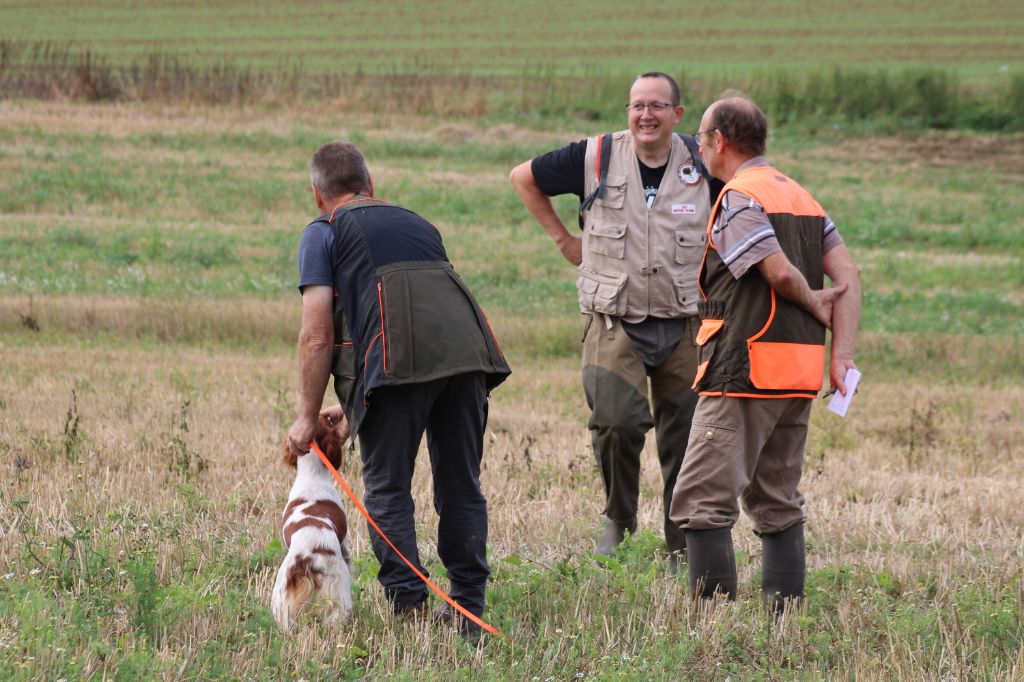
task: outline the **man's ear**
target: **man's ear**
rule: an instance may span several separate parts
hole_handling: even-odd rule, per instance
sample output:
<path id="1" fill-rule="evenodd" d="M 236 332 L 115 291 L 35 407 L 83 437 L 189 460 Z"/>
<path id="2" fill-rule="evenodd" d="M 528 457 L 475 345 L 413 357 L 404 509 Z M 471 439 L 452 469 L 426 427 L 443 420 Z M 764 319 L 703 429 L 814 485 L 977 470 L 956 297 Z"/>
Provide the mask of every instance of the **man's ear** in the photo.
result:
<path id="1" fill-rule="evenodd" d="M 327 209 L 326 205 L 322 196 L 318 189 L 315 185 L 311 185 L 314 197 L 315 202 L 317 207 L 321 212 L 325 212 Z"/>
<path id="2" fill-rule="evenodd" d="M 723 134 L 721 130 L 716 130 L 714 143 L 716 152 L 721 155 L 729 145 L 730 143 L 729 139 Z"/>
<path id="3" fill-rule="evenodd" d="M 372 197 L 371 198 L 375 196 L 374 184 L 372 178 L 373 177 L 369 177 L 369 197 Z"/>

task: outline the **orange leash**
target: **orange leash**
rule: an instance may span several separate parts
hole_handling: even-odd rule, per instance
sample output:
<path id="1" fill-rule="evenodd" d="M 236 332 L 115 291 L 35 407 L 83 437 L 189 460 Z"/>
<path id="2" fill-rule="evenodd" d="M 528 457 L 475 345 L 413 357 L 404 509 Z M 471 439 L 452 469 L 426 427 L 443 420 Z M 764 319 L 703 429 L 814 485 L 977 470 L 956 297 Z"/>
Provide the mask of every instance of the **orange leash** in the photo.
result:
<path id="1" fill-rule="evenodd" d="M 329 461 L 317 444 L 311 441 L 309 444 L 311 448 L 317 455 L 359 511 L 378 534 L 411 569 L 426 584 L 438 595 L 461 614 L 490 633 L 497 636 L 503 636 L 502 633 L 457 603 L 411 563 L 395 546 L 371 517 L 342 476 Z"/>

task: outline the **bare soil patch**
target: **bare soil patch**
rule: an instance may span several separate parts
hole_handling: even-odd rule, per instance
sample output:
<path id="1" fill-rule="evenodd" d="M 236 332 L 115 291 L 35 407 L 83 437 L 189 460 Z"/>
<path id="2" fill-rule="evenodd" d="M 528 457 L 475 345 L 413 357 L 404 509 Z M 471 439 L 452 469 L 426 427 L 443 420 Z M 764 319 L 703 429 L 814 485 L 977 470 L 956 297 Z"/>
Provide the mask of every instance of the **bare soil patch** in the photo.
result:
<path id="1" fill-rule="evenodd" d="M 996 135 L 930 131 L 919 135 L 875 137 L 869 138 L 849 138 L 836 142 L 830 149 L 838 155 L 857 160 L 861 163 L 870 163 L 893 167 L 904 165 L 922 166 L 927 165 L 945 168 L 969 168 L 973 171 L 981 169 L 1006 175 L 1008 180 L 1024 179 L 1024 135 Z"/>

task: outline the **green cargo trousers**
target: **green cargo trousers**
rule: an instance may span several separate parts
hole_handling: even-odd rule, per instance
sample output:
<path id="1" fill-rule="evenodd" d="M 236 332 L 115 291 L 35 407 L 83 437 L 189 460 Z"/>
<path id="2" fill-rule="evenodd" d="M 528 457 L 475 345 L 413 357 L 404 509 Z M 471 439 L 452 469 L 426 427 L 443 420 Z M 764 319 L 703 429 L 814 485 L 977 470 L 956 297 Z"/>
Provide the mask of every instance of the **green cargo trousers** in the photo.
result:
<path id="1" fill-rule="evenodd" d="M 605 486 L 606 502 L 604 513 L 610 520 L 628 528 L 635 528 L 639 494 L 640 457 L 647 431 L 653 426 L 663 482 L 664 530 L 668 551 L 682 551 L 685 547 L 684 534 L 668 517 L 675 482 L 684 457 L 697 396 L 690 388 L 695 375 L 698 355 L 695 340 L 700 318 L 687 318 L 682 339 L 667 360 L 654 369 L 647 368 L 618 319 L 597 314 L 588 321 L 583 343 L 582 376 L 585 395 L 592 413 L 588 422 L 595 456 Z"/>

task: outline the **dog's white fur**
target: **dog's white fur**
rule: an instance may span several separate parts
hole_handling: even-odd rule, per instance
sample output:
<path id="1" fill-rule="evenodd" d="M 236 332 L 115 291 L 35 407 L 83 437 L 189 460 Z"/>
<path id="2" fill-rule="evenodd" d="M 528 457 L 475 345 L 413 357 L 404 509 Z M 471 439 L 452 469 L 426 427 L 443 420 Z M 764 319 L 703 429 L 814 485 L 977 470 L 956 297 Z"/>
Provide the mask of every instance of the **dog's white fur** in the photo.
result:
<path id="1" fill-rule="evenodd" d="M 282 536 L 289 551 L 278 571 L 271 601 L 271 611 L 282 630 L 291 631 L 300 615 L 312 602 L 319 601 L 324 609 L 324 620 L 330 623 L 343 622 L 352 610 L 350 559 L 346 517 L 331 475 L 316 453 L 311 451 L 296 458 L 286 447 L 285 462 L 296 466 L 297 473 L 283 517 Z M 316 440 L 333 465 L 340 466 L 342 442 L 331 423 L 321 416 Z"/>

